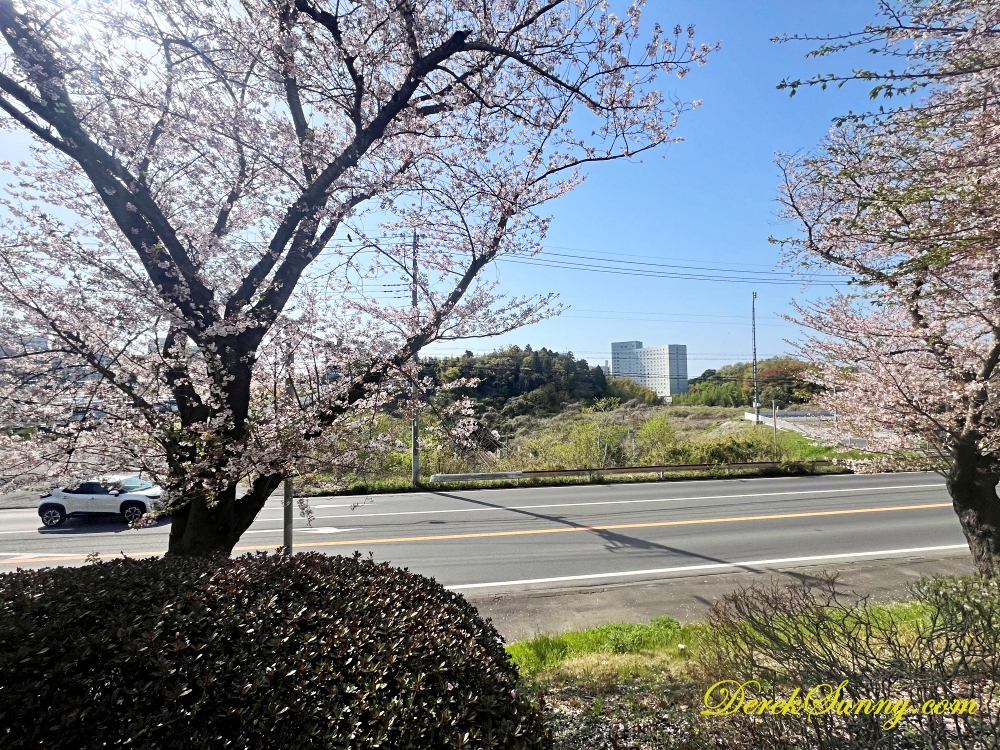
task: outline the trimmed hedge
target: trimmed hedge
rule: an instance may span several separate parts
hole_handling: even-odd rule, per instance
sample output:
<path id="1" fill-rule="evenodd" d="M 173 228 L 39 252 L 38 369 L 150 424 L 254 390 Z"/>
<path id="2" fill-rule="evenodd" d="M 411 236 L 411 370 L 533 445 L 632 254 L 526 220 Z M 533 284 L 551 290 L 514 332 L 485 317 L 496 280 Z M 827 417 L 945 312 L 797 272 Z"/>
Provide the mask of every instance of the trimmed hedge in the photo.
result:
<path id="1" fill-rule="evenodd" d="M 22 748 L 392 748 L 548 748 L 538 709 L 523 690 L 498 633 L 461 597 L 430 579 L 375 561 L 310 553 L 293 556 L 255 554 L 215 564 L 205 560 L 177 559 L 116 560 L 81 567 L 24 571 L 0 576 L 0 746 Z"/>

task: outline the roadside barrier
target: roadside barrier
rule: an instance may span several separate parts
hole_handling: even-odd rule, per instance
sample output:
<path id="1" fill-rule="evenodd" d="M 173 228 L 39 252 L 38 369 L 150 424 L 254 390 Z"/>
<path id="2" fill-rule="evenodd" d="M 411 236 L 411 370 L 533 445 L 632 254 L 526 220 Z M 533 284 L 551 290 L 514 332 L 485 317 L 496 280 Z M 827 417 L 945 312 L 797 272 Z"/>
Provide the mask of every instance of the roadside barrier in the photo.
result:
<path id="1" fill-rule="evenodd" d="M 587 476 L 591 477 L 608 474 L 660 474 L 693 471 L 701 471 L 715 469 L 747 469 L 779 467 L 788 463 L 770 461 L 772 462 L 750 462 L 723 464 L 691 464 L 627 467 L 580 469 L 469 473 L 453 474 L 433 474 L 428 481 L 435 483 L 462 481 L 477 481 L 505 479 L 509 480 L 551 477 Z M 794 464 L 804 464 L 812 467 L 832 465 L 833 461 L 821 460 L 817 461 L 787 462 Z"/>

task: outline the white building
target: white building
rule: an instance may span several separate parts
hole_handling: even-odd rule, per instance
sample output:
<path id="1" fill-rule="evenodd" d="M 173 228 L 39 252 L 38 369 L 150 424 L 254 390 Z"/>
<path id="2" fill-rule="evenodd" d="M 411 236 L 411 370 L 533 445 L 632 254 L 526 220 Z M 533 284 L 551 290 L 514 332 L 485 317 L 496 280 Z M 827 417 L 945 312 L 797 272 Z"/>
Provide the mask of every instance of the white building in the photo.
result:
<path id="1" fill-rule="evenodd" d="M 655 391 L 657 395 L 668 399 L 674 395 L 688 393 L 687 354 L 686 345 L 668 345 L 645 348 L 640 341 L 612 342 L 611 375 L 629 378 Z"/>

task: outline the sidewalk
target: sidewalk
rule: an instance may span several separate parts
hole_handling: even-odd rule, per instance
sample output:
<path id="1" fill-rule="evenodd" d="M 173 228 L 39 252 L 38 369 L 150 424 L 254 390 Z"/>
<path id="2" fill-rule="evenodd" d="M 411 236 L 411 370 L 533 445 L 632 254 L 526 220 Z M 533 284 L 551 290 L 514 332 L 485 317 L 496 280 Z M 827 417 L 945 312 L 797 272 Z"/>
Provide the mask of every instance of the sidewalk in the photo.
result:
<path id="1" fill-rule="evenodd" d="M 885 603 L 910 599 L 907 587 L 921 578 L 935 574 L 964 575 L 974 572 L 970 555 L 966 550 L 933 557 L 917 557 L 868 560 L 824 566 L 809 566 L 782 571 L 764 570 L 755 572 L 684 575 L 659 580 L 539 591 L 517 592 L 470 593 L 465 597 L 477 607 L 482 616 L 492 618 L 494 624 L 508 642 L 529 638 L 538 634 L 554 634 L 616 622 L 648 623 L 654 616 L 669 615 L 683 622 L 704 620 L 712 604 L 738 587 L 775 580 L 785 583 L 808 580 L 821 572 L 839 572 L 842 590 L 871 596 L 874 602 Z"/>
<path id="2" fill-rule="evenodd" d="M 37 508 L 42 490 L 37 489 L 30 491 L 19 491 L 8 493 L 0 494 L 0 510 L 15 509 L 30 509 Z"/>

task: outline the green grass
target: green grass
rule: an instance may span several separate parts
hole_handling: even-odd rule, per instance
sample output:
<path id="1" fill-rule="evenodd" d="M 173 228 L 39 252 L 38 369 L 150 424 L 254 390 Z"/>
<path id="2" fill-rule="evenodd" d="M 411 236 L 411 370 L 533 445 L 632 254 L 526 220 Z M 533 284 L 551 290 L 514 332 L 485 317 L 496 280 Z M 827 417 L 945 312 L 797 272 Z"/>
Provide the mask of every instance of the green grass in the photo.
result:
<path id="1" fill-rule="evenodd" d="M 667 616 L 645 625 L 619 623 L 556 635 L 545 635 L 509 644 L 506 649 L 519 669 L 527 688 L 535 693 L 545 707 L 547 724 L 553 736 L 555 750 L 593 750 L 597 748 L 660 748 L 664 750 L 713 750 L 753 746 L 744 726 L 721 724 L 717 717 L 704 718 L 698 713 L 709 678 L 736 662 L 717 663 L 718 646 L 733 645 L 734 633 L 724 634 L 722 643 L 715 643 L 713 631 L 707 623 L 681 625 Z M 882 605 L 868 605 L 866 621 L 876 626 L 872 637 L 878 640 L 877 628 L 894 626 L 899 637 L 890 639 L 897 644 L 906 644 L 920 624 L 929 624 L 932 608 L 917 601 Z M 809 645 L 818 623 L 798 616 L 763 634 L 766 638 L 791 631 Z M 841 638 L 835 642 L 836 653 L 825 652 L 819 643 L 816 652 L 863 670 L 865 665 L 855 663 L 856 640 Z M 828 617 L 852 619 L 859 611 L 857 607 L 825 612 Z M 761 675 L 724 674 L 727 678 L 762 679 Z M 869 676 L 877 682 L 882 679 L 880 672 Z M 778 653 L 766 645 L 761 653 Z M 752 649 L 753 637 L 743 643 Z"/>
<path id="2" fill-rule="evenodd" d="M 491 480 L 436 483 L 432 484 L 425 482 L 415 488 L 408 478 L 396 477 L 353 482 L 343 489 L 311 489 L 306 486 L 303 490 L 313 497 L 382 494 L 387 493 L 456 491 L 489 488 L 543 487 L 567 485 L 577 485 L 683 481 L 706 479 L 799 476 L 813 474 L 833 474 L 850 473 L 846 467 L 836 466 L 812 467 L 803 462 L 815 459 L 801 459 L 798 463 L 792 462 L 785 466 L 757 469 L 733 470 L 715 469 L 667 474 L 661 479 L 656 473 L 582 476 L 576 477 L 550 477 L 513 480 Z"/>
<path id="3" fill-rule="evenodd" d="M 698 655 L 701 645 L 710 634 L 708 623 L 695 623 L 682 625 L 672 618 L 664 616 L 655 619 L 649 624 L 614 623 L 558 635 L 539 635 L 531 639 L 514 642 L 506 646 L 509 655 L 523 676 L 535 681 L 544 681 L 559 677 L 599 677 L 606 682 L 608 677 L 642 674 L 655 677 L 672 673 Z M 929 622 L 930 612 L 927 606 L 916 602 L 869 606 L 872 622 L 884 626 L 894 624 L 903 631 L 915 629 L 919 624 Z"/>
<path id="4" fill-rule="evenodd" d="M 846 451 L 837 449 L 833 446 L 817 444 L 800 433 L 790 430 L 778 430 L 779 444 L 786 454 L 798 460 L 864 459 L 870 455 L 854 449 Z"/>
<path id="5" fill-rule="evenodd" d="M 523 676 L 531 676 L 558 667 L 568 660 L 595 655 L 615 655 L 638 654 L 667 656 L 680 660 L 686 660 L 694 653 L 707 626 L 702 624 L 682 625 L 671 617 L 658 617 L 649 624 L 614 623 L 555 636 L 539 635 L 534 638 L 509 644 L 506 649 Z"/>

